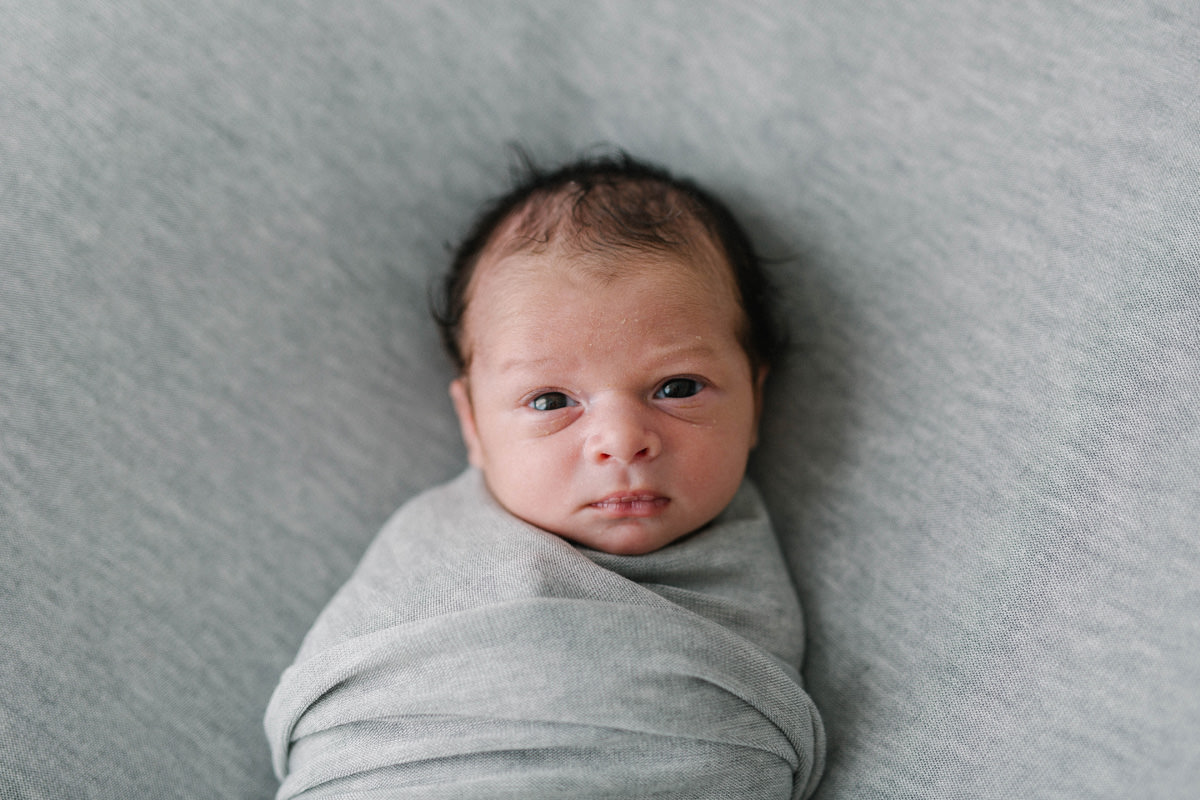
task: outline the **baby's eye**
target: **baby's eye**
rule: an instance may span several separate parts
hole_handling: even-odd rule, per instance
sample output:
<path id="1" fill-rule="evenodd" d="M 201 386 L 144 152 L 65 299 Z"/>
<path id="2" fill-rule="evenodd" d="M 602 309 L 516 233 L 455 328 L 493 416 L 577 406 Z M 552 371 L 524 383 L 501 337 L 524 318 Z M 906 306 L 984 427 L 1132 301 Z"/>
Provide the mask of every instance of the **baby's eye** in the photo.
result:
<path id="1" fill-rule="evenodd" d="M 665 382 L 655 393 L 655 399 L 674 399 L 687 398 L 695 395 L 700 392 L 704 385 L 700 381 L 689 378 L 674 378 Z"/>
<path id="2" fill-rule="evenodd" d="M 531 408 L 537 411 L 551 411 L 565 408 L 575 404 L 568 396 L 561 392 L 546 392 L 535 397 L 529 404 Z"/>

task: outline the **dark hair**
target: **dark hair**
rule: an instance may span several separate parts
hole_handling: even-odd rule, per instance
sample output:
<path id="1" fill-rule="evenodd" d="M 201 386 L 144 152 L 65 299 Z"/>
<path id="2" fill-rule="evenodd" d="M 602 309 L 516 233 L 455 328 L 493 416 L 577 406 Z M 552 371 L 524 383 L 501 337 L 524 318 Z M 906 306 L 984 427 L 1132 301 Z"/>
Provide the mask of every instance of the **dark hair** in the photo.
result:
<path id="1" fill-rule="evenodd" d="M 771 286 L 751 241 L 726 204 L 691 180 L 675 177 L 666 170 L 620 152 L 615 155 L 583 158 L 544 172 L 522 154 L 522 167 L 515 187 L 486 206 L 454 253 L 452 262 L 433 299 L 432 311 L 448 354 L 460 373 L 467 365 L 461 342 L 469 286 L 474 270 L 495 234 L 508 223 L 517 222 L 519 238 L 527 247 L 545 244 L 570 222 L 570 247 L 589 253 L 627 249 L 650 252 L 675 252 L 686 250 L 699 227 L 723 255 L 730 268 L 745 320 L 741 340 L 754 368 L 772 365 L 785 347 L 785 338 L 773 312 Z"/>

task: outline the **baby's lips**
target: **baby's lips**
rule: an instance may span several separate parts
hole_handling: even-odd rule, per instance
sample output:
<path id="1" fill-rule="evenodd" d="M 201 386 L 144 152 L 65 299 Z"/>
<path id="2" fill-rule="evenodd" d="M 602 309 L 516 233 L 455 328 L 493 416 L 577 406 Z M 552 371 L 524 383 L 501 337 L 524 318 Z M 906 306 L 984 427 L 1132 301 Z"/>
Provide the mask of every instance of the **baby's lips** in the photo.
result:
<path id="1" fill-rule="evenodd" d="M 590 507 L 606 514 L 621 517 L 649 517 L 658 513 L 669 504 L 670 499 L 655 492 L 643 491 L 614 493 L 590 504 Z"/>

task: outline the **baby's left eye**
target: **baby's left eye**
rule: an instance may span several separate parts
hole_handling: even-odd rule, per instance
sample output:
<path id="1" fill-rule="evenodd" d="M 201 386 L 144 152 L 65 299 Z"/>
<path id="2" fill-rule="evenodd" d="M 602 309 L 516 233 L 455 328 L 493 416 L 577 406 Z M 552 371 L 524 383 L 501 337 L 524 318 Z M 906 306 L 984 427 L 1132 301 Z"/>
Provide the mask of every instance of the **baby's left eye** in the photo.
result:
<path id="1" fill-rule="evenodd" d="M 658 389 L 654 395 L 656 399 L 674 399 L 687 398 L 695 395 L 700 392 L 704 385 L 700 381 L 689 378 L 674 378 L 667 381 Z"/>
<path id="2" fill-rule="evenodd" d="M 536 411 L 552 411 L 562 409 L 576 404 L 567 395 L 561 392 L 553 391 L 541 394 L 531 400 L 528 405 Z"/>

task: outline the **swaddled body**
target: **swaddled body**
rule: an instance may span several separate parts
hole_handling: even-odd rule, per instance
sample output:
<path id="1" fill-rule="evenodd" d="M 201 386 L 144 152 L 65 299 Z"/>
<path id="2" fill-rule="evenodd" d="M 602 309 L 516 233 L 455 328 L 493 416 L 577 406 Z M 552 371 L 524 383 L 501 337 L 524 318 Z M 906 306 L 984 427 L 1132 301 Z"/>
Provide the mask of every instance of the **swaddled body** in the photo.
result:
<path id="1" fill-rule="evenodd" d="M 824 744 L 820 720 L 795 671 L 804 647 L 799 605 L 761 502 L 751 486 L 744 485 L 723 515 L 701 531 L 646 556 L 616 556 L 573 545 L 515 518 L 497 504 L 474 469 L 405 505 L 385 527 L 350 580 L 323 612 L 273 697 L 266 724 L 281 783 L 279 797 L 549 798 L 568 797 L 804 797 L 819 776 Z"/>

